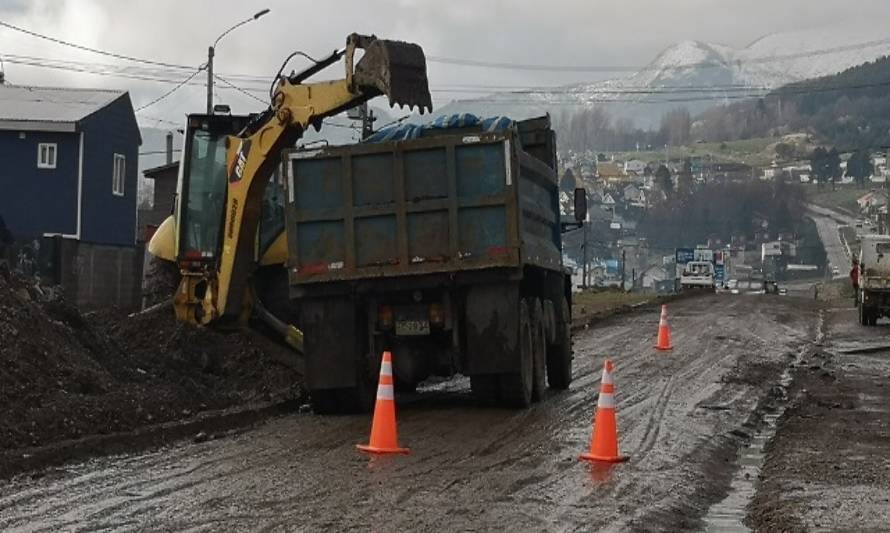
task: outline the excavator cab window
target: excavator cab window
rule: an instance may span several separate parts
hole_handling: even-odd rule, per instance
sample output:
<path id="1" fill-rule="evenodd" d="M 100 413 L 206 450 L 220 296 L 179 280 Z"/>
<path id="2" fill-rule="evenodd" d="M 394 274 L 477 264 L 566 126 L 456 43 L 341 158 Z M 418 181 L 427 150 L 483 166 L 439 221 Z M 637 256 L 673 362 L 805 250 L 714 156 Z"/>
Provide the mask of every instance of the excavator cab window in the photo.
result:
<path id="1" fill-rule="evenodd" d="M 208 116 L 194 115 L 189 117 L 185 148 L 186 152 L 182 184 L 180 214 L 180 260 L 208 262 L 215 260 L 219 253 L 221 232 L 224 216 L 227 186 L 226 137 L 236 133 L 246 125 L 247 117 L 218 115 Z"/>

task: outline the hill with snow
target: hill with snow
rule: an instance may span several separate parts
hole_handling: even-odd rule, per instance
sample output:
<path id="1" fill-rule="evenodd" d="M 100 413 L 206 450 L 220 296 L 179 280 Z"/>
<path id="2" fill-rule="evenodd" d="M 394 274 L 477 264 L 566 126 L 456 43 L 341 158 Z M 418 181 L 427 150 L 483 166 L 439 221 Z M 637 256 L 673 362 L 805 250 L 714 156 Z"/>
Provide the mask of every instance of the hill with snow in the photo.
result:
<path id="1" fill-rule="evenodd" d="M 649 65 L 627 77 L 594 83 L 570 85 L 553 89 L 496 93 L 480 98 L 454 101 L 437 110 L 437 114 L 469 112 L 485 116 L 504 114 L 518 119 L 548 113 L 554 114 L 576 110 L 580 107 L 605 106 L 612 116 L 631 118 L 636 126 L 645 128 L 656 126 L 664 112 L 678 106 L 685 106 L 694 113 L 716 104 L 733 102 L 747 95 L 765 94 L 768 90 L 799 81 L 834 74 L 856 65 L 890 54 L 890 40 L 882 28 L 852 33 L 819 28 L 765 35 L 741 49 L 718 44 L 686 40 L 662 51 Z"/>

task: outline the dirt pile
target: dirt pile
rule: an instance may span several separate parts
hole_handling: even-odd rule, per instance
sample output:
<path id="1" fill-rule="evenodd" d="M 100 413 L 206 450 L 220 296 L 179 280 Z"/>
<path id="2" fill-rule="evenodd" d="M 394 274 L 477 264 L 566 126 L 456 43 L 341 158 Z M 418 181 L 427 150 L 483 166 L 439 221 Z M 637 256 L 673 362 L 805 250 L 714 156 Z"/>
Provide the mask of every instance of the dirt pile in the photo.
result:
<path id="1" fill-rule="evenodd" d="M 193 417 L 198 412 L 257 402 L 278 401 L 301 398 L 300 380 L 286 350 L 252 333 L 234 332 L 225 334 L 176 322 L 169 307 L 129 318 L 113 309 L 83 316 L 61 298 L 20 279 L 0 277 L 0 451 L 37 447 L 86 436 L 127 431 L 148 425 Z"/>

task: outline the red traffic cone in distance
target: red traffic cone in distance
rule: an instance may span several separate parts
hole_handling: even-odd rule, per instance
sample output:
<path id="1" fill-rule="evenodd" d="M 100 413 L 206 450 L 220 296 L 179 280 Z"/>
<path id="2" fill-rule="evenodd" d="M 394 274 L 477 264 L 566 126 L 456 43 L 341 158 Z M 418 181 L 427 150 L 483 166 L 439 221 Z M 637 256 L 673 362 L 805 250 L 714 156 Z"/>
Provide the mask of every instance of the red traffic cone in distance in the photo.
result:
<path id="1" fill-rule="evenodd" d="M 673 349 L 672 348 L 670 326 L 669 327 L 667 316 L 667 305 L 663 303 L 662 307 L 658 330 L 657 342 L 655 348 L 664 351 Z"/>
<path id="2" fill-rule="evenodd" d="M 630 457 L 619 455 L 618 446 L 617 424 L 615 411 L 614 386 L 612 375 L 614 367 L 610 359 L 606 359 L 604 365 L 600 390 L 589 452 L 579 456 L 579 460 L 614 463 L 627 461 Z"/>
<path id="3" fill-rule="evenodd" d="M 392 354 L 387 350 L 383 355 L 380 371 L 379 380 L 370 436 L 369 445 L 357 445 L 358 449 L 364 452 L 376 454 L 409 454 L 409 449 L 398 446 L 392 367 Z"/>

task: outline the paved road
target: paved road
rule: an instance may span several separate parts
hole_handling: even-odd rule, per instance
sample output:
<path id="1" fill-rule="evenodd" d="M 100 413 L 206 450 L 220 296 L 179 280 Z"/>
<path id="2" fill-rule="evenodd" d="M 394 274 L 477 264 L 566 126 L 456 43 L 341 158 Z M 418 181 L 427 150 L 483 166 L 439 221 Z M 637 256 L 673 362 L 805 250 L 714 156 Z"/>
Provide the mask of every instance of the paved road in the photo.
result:
<path id="1" fill-rule="evenodd" d="M 837 266 L 838 274 L 831 276 L 835 279 L 845 278 L 849 275 L 850 258 L 847 253 L 847 248 L 841 240 L 839 232 L 839 226 L 847 224 L 848 216 L 814 205 L 809 205 L 810 217 L 814 220 L 821 240 L 825 249 L 829 263 L 829 268 Z"/>
<path id="2" fill-rule="evenodd" d="M 710 505 L 723 499 L 729 487 L 739 437 L 734 436 L 795 354 L 814 336 L 815 313 L 806 301 L 770 296 L 709 295 L 671 305 L 675 350 L 665 354 L 652 350 L 659 310 L 651 309 L 608 321 L 576 337 L 576 379 L 569 391 L 553 395 L 527 412 L 485 408 L 474 405 L 465 380 L 459 379 L 399 402 L 400 437 L 413 450 L 411 456 L 369 460 L 353 447 L 367 438 L 368 417 L 323 417 L 306 414 L 278 418 L 255 430 L 202 444 L 187 443 L 153 452 L 100 459 L 47 472 L 38 479 L 20 478 L 0 487 L 0 531 L 56 531 L 62 529 L 168 530 L 277 529 L 512 530 L 672 529 L 697 528 Z M 576 455 L 587 447 L 603 358 L 614 359 L 621 449 L 632 457 L 630 462 L 607 470 L 577 462 Z"/>

